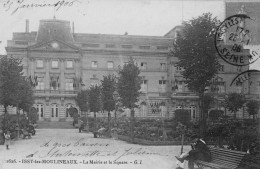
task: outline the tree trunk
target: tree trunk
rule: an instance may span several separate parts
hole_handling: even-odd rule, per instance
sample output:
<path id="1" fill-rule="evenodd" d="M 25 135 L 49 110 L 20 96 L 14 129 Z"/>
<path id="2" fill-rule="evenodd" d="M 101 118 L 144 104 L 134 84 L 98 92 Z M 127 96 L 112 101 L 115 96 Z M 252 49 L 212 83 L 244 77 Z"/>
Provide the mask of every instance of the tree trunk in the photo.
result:
<path id="1" fill-rule="evenodd" d="M 19 139 L 20 131 L 20 121 L 19 117 L 20 113 L 19 112 L 19 107 L 17 103 L 16 107 L 17 105 L 16 109 L 17 108 L 16 112 L 17 114 L 17 139 Z"/>
<path id="2" fill-rule="evenodd" d="M 110 124 L 111 118 L 111 114 L 109 110 L 108 115 L 108 128 L 109 138 L 111 135 L 111 122 Z"/>
<path id="3" fill-rule="evenodd" d="M 98 130 L 97 129 L 96 114 L 96 112 L 94 112 L 94 131 Z"/>
<path id="4" fill-rule="evenodd" d="M 134 115 L 135 111 L 134 113 L 134 108 L 131 108 L 131 122 L 130 127 L 131 139 L 131 143 L 134 143 Z"/>
<path id="5" fill-rule="evenodd" d="M 199 99 L 200 115 L 200 124 L 199 122 L 200 134 L 203 138 L 206 132 L 206 117 L 205 119 L 206 111 L 204 109 L 204 93 L 200 94 L 199 95 Z"/>
<path id="6" fill-rule="evenodd" d="M 236 119 L 236 111 L 234 111 L 233 118 Z"/>
<path id="7" fill-rule="evenodd" d="M 5 110 L 4 115 L 4 130 L 7 130 L 7 118 L 6 120 L 7 112 L 7 107 L 8 106 L 4 105 L 4 112 Z"/>
<path id="8" fill-rule="evenodd" d="M 115 115 L 115 124 L 117 127 L 116 123 L 117 118 L 116 120 L 117 117 L 117 108 L 115 108 L 115 112 L 114 117 Z"/>

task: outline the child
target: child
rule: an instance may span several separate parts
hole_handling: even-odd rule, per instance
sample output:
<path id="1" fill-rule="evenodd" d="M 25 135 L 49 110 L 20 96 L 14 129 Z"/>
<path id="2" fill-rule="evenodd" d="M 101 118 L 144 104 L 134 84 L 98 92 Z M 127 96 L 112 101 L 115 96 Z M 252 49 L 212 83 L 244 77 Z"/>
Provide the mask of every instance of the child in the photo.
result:
<path id="1" fill-rule="evenodd" d="M 6 135 L 4 132 L 5 140 L 5 142 L 6 148 L 8 151 L 11 139 L 10 136 L 10 131 L 7 131 Z"/>

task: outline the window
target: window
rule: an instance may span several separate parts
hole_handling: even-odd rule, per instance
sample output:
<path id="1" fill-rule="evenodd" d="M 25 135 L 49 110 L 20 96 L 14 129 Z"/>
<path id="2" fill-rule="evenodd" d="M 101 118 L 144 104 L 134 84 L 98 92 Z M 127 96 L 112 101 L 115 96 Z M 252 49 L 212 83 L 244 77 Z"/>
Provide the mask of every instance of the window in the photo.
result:
<path id="1" fill-rule="evenodd" d="M 37 78 L 38 83 L 36 87 L 35 86 L 36 90 L 44 90 L 45 88 L 44 79 L 40 77 Z"/>
<path id="2" fill-rule="evenodd" d="M 164 63 L 159 64 L 161 65 L 161 70 L 166 70 L 166 64 Z"/>
<path id="3" fill-rule="evenodd" d="M 37 87 L 36 85 L 36 90 L 44 90 L 45 89 L 44 82 L 39 81 Z"/>
<path id="4" fill-rule="evenodd" d="M 58 61 L 54 60 L 56 61 L 52 61 L 52 68 L 58 68 Z"/>
<path id="5" fill-rule="evenodd" d="M 36 60 L 36 67 L 39 68 L 43 68 L 43 60 Z"/>
<path id="6" fill-rule="evenodd" d="M 242 71 L 242 66 L 237 66 L 237 71 L 240 72 Z"/>
<path id="7" fill-rule="evenodd" d="M 57 104 L 53 104 L 51 107 L 52 115 L 51 117 L 58 117 L 58 105 Z"/>
<path id="8" fill-rule="evenodd" d="M 166 91 L 166 80 L 159 80 L 159 92 L 161 93 L 165 93 Z"/>
<path id="9" fill-rule="evenodd" d="M 97 68 L 98 66 L 98 62 L 96 61 L 92 61 L 91 67 L 93 68 Z"/>
<path id="10" fill-rule="evenodd" d="M 150 46 L 139 46 L 139 49 L 150 49 Z"/>
<path id="11" fill-rule="evenodd" d="M 107 64 L 107 68 L 109 69 L 113 69 L 114 67 L 114 65 L 112 61 L 108 61 Z"/>
<path id="12" fill-rule="evenodd" d="M 146 70 L 147 68 L 147 63 L 143 62 L 141 62 L 141 68 L 142 70 Z"/>
<path id="13" fill-rule="evenodd" d="M 236 88 L 236 93 L 242 93 L 242 85 L 237 85 Z"/>
<path id="14" fill-rule="evenodd" d="M 147 88 L 148 90 L 147 84 L 147 80 L 142 80 L 141 87 L 141 92 L 143 93 L 147 93 Z"/>
<path id="15" fill-rule="evenodd" d="M 219 70 L 218 68 L 219 72 L 224 72 L 224 65 L 219 65 Z"/>
<path id="16" fill-rule="evenodd" d="M 192 120 L 195 120 L 196 116 L 196 107 L 194 106 L 190 106 L 189 108 L 190 114 L 192 118 Z"/>
<path id="17" fill-rule="evenodd" d="M 106 44 L 106 48 L 114 48 L 117 47 L 113 44 Z"/>
<path id="18" fill-rule="evenodd" d="M 159 80 L 159 84 L 166 84 L 166 80 Z"/>
<path id="19" fill-rule="evenodd" d="M 183 90 L 183 85 L 182 81 L 178 81 L 177 84 L 177 90 L 175 91 L 179 92 L 182 92 Z"/>
<path id="20" fill-rule="evenodd" d="M 177 66 L 176 69 L 178 71 L 182 71 L 182 68 L 179 66 Z"/>
<path id="21" fill-rule="evenodd" d="M 66 67 L 69 68 L 73 68 L 73 62 L 71 61 L 67 61 L 66 63 Z"/>
<path id="22" fill-rule="evenodd" d="M 73 90 L 74 89 L 73 86 L 73 79 L 66 79 L 65 82 L 65 90 Z"/>
<path id="23" fill-rule="evenodd" d="M 36 109 L 39 115 L 39 117 L 43 117 L 44 115 L 44 111 L 43 104 L 37 104 L 36 107 Z"/>
<path id="24" fill-rule="evenodd" d="M 129 49 L 134 47 L 131 45 L 121 45 L 122 49 L 123 48 Z"/>

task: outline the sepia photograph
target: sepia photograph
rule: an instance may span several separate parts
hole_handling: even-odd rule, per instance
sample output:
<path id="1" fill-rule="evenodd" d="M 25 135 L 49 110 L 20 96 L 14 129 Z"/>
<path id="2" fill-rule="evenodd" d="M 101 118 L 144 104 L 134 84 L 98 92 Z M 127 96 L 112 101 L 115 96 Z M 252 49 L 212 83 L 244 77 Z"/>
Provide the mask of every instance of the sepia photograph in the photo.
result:
<path id="1" fill-rule="evenodd" d="M 180 169 L 260 169 L 260 0 L 254 0 L 0 0 L 0 169 Z"/>

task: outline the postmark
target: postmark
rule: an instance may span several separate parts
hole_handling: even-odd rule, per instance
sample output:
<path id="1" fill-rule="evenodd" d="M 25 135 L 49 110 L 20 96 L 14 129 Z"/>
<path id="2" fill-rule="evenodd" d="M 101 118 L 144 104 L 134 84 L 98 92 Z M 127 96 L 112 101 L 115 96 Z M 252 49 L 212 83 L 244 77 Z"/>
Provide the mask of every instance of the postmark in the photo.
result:
<path id="1" fill-rule="evenodd" d="M 232 65 L 237 66 L 245 66 L 253 63 L 260 58 L 260 53 L 258 49 L 251 49 L 247 50 L 245 47 L 249 45 L 253 36 L 250 31 L 246 26 L 246 22 L 254 22 L 254 19 L 250 18 L 248 15 L 244 14 L 236 14 L 225 19 L 219 26 L 216 31 L 215 36 L 215 45 L 218 55 L 226 62 Z"/>
<path id="2" fill-rule="evenodd" d="M 230 86 L 235 85 L 233 84 L 238 85 L 243 84 L 244 82 L 249 80 L 251 77 L 251 73 L 258 72 L 260 72 L 259 70 L 254 70 L 254 69 L 252 70 L 248 70 L 243 72 L 239 74 L 234 78 L 230 84 Z"/>

